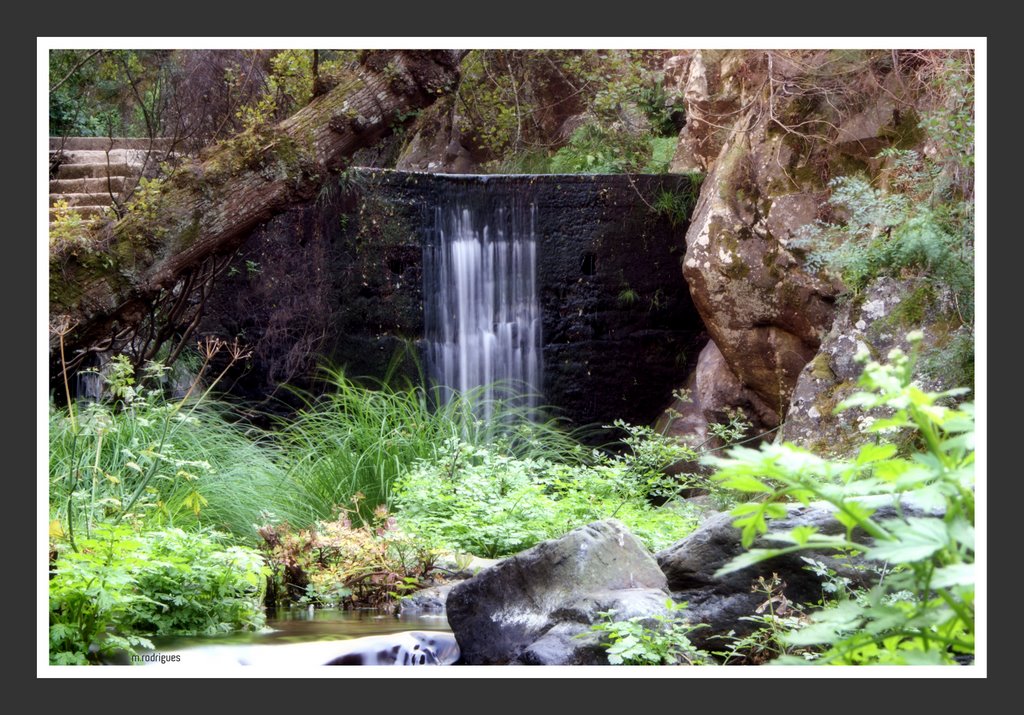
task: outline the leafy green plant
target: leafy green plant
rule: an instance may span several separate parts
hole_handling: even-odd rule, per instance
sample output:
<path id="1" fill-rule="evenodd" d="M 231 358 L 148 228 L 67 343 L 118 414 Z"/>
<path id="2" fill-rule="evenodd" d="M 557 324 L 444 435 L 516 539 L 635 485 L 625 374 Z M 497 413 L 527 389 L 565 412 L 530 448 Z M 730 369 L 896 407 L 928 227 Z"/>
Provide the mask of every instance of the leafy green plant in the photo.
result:
<path id="1" fill-rule="evenodd" d="M 135 551 L 142 545 L 129 525 L 112 526 L 106 523 L 95 537 L 81 539 L 81 550 L 66 550 L 61 556 L 52 545 L 49 588 L 49 659 L 51 664 L 60 665 L 87 664 L 117 650 L 133 651 L 135 646 L 152 647 L 150 640 L 138 635 L 107 630 L 122 622 L 136 605 L 148 598 L 136 588 L 134 568 L 142 564 Z"/>
<path id="2" fill-rule="evenodd" d="M 70 207 L 65 199 L 61 199 L 54 203 L 55 215 L 51 224 L 49 234 L 49 246 L 51 254 L 69 253 L 76 254 L 80 251 L 90 256 L 94 251 L 91 233 L 92 229 L 95 224 L 95 217 L 85 218 L 76 210 Z"/>
<path id="3" fill-rule="evenodd" d="M 152 178 L 140 177 L 128 203 L 125 208 L 144 222 L 153 224 L 156 231 L 157 220 L 163 197 L 164 186 L 162 178 Z"/>
<path id="4" fill-rule="evenodd" d="M 912 380 L 914 359 L 897 349 L 889 353 L 889 365 L 868 360 L 866 352 L 857 357 L 867 363 L 859 383 L 865 389 L 844 400 L 837 409 L 864 408 L 875 411 L 864 422 L 866 431 L 879 439 L 862 445 L 854 461 L 827 460 L 790 444 L 767 445 L 758 450 L 733 448 L 728 457 L 709 460 L 719 468 L 716 477 L 727 487 L 760 497 L 733 510 L 745 548 L 768 530 L 767 519 L 786 514 L 786 501 L 824 500 L 834 508 L 836 519 L 846 527 L 846 535 L 826 536 L 805 525 L 771 537 L 789 546 L 753 549 L 731 561 L 720 573 L 727 573 L 775 556 L 807 549 L 847 549 L 871 561 L 887 563 L 891 571 L 874 589 L 839 601 L 811 616 L 811 624 L 786 637 L 787 644 L 823 647 L 818 663 L 955 663 L 957 657 L 974 655 L 974 411 L 971 403 L 950 407 L 948 401 L 965 390 L 932 393 L 921 390 Z M 917 449 L 910 455 L 900 455 L 892 437 L 898 432 Z M 896 516 L 881 518 L 875 514 L 886 503 L 895 507 Z M 907 336 L 916 347 L 924 336 L 918 332 Z M 869 543 L 855 537 L 855 531 L 871 537 Z M 904 513 L 909 506 L 916 506 L 917 512 Z"/>
<path id="5" fill-rule="evenodd" d="M 641 169 L 642 173 L 657 174 L 668 173 L 670 165 L 676 149 L 677 139 L 674 135 L 666 137 L 650 137 L 648 141 L 650 153 L 648 159 Z"/>
<path id="6" fill-rule="evenodd" d="M 650 159 L 651 147 L 645 139 L 624 131 L 606 128 L 596 123 L 589 123 L 583 125 L 574 131 L 567 145 L 558 150 L 551 158 L 550 169 L 552 173 L 622 173 L 628 171 L 637 171 Z"/>
<path id="7" fill-rule="evenodd" d="M 689 181 L 686 189 L 673 191 L 667 190 L 660 191 L 653 201 L 652 206 L 655 212 L 666 217 L 673 227 L 681 226 L 688 222 L 699 197 L 700 191 L 705 175 L 699 172 L 692 172 L 686 175 Z"/>
<path id="8" fill-rule="evenodd" d="M 692 646 L 688 635 L 698 628 L 705 627 L 701 624 L 690 625 L 682 615 L 688 605 L 684 602 L 678 604 L 668 598 L 665 603 L 668 615 L 661 614 L 651 617 L 639 616 L 617 621 L 615 611 L 599 612 L 602 621 L 591 626 L 591 631 L 601 634 L 610 665 L 702 665 L 708 660 L 708 654 Z"/>
<path id="9" fill-rule="evenodd" d="M 240 547 L 222 547 L 217 533 L 187 533 L 176 529 L 141 532 L 127 522 L 95 524 L 90 536 L 79 539 L 76 549 L 62 539 L 55 545 L 49 580 L 50 656 L 51 664 L 83 664 L 96 661 L 119 649 L 133 653 L 136 646 L 152 648 L 148 635 L 217 633 L 263 626 L 262 597 L 266 571 L 259 553 Z"/>
<path id="10" fill-rule="evenodd" d="M 489 446 L 473 446 L 455 438 L 438 458 L 421 461 L 412 471 L 396 480 L 394 502 L 399 523 L 421 538 L 432 538 L 448 549 L 492 557 L 514 553 L 593 521 L 613 517 L 618 519 L 651 548 L 663 548 L 689 533 L 695 525 L 695 518 L 678 511 L 653 507 L 649 499 L 655 491 L 666 487 L 665 467 L 691 455 L 687 448 L 644 427 L 629 427 L 620 422 L 615 425 L 628 430 L 624 441 L 629 451 L 621 456 L 594 451 L 586 463 L 513 456 L 500 443 Z"/>
<path id="11" fill-rule="evenodd" d="M 490 403 L 491 421 L 477 419 L 474 412 L 487 388 L 457 395 L 441 406 L 419 385 L 398 386 L 368 381 L 364 385 L 346 376 L 343 370 L 325 370 L 327 390 L 320 398 L 309 399 L 306 407 L 293 418 L 283 422 L 277 436 L 290 467 L 290 477 L 297 486 L 296 496 L 317 519 L 331 518 L 337 505 L 348 503 L 353 494 L 363 493 L 367 509 L 390 502 L 393 481 L 413 467 L 419 459 L 433 459 L 449 440 L 458 439 L 472 445 L 485 445 L 503 435 L 513 454 L 525 457 L 538 454 L 571 455 L 576 449 L 574 439 L 554 421 L 530 421 L 530 410 L 505 399 Z"/>
<path id="12" fill-rule="evenodd" d="M 621 306 L 628 307 L 634 305 L 639 300 L 639 296 L 635 290 L 627 286 L 620 290 L 617 299 Z"/>
<path id="13" fill-rule="evenodd" d="M 739 620 L 754 624 L 754 630 L 744 636 L 738 636 L 734 630 L 722 636 L 716 636 L 727 643 L 725 648 L 713 652 L 723 665 L 760 665 L 784 655 L 809 653 L 806 657 L 817 657 L 807 649 L 796 648 L 786 642 L 786 635 L 803 627 L 808 622 L 800 604 L 792 604 L 786 597 L 783 591 L 785 584 L 774 572 L 770 578 L 759 576 L 757 581 L 752 587 L 752 591 L 764 595 L 765 601 L 756 608 L 753 616 L 742 616 Z"/>
<path id="14" fill-rule="evenodd" d="M 653 51 L 561 50 L 473 50 L 463 60 L 461 78 L 455 97 L 460 131 L 474 143 L 476 149 L 490 158 L 489 167 L 505 171 L 521 169 L 532 173 L 600 173 L 630 171 L 662 171 L 667 162 L 668 147 L 677 132 L 682 108 L 669 100 L 664 87 L 664 75 L 658 70 L 664 57 Z M 565 143 L 564 138 L 552 139 L 552 121 L 571 115 L 585 115 L 586 121 L 547 163 L 547 150 Z"/>
<path id="15" fill-rule="evenodd" d="M 128 615 L 125 625 L 133 631 L 158 634 L 211 635 L 237 630 L 252 630 L 263 626 L 262 598 L 268 573 L 260 553 L 248 548 L 223 544 L 224 536 L 212 531 L 186 532 L 180 529 L 164 529 L 143 534 L 141 557 L 146 561 L 136 572 L 136 586 L 147 598 L 139 602 Z"/>

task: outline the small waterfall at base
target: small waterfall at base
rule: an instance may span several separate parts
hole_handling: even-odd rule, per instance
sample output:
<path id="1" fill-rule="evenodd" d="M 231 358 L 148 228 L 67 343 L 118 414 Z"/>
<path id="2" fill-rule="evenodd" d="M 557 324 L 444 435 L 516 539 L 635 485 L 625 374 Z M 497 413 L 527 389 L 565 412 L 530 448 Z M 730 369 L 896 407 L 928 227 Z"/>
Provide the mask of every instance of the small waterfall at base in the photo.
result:
<path id="1" fill-rule="evenodd" d="M 536 206 L 515 196 L 489 194 L 486 181 L 453 190 L 434 210 L 434 220 L 424 245 L 424 300 L 428 372 L 444 403 L 451 399 L 453 389 L 465 393 L 483 388 L 477 399 L 477 415 L 485 419 L 491 418 L 493 400 L 512 400 L 531 409 L 536 407 L 542 383 L 541 313 L 537 296 L 536 267 L 537 242 L 535 234 Z"/>

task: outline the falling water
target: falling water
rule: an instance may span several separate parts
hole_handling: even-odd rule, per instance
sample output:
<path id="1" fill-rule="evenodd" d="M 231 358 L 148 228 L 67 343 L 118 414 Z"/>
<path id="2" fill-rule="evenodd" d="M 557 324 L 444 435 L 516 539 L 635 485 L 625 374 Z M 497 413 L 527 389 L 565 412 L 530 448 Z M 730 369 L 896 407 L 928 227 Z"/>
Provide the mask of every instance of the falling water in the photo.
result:
<path id="1" fill-rule="evenodd" d="M 495 399 L 516 399 L 530 408 L 536 407 L 541 384 L 541 318 L 536 285 L 536 205 L 524 203 L 516 197 L 496 197 L 487 192 L 486 182 L 453 193 L 435 209 L 433 226 L 425 246 L 424 258 L 427 359 L 430 378 L 440 389 L 443 402 L 451 399 L 453 389 L 463 393 L 482 387 L 478 403 L 479 415 L 485 419 L 491 417 L 491 405 Z"/>

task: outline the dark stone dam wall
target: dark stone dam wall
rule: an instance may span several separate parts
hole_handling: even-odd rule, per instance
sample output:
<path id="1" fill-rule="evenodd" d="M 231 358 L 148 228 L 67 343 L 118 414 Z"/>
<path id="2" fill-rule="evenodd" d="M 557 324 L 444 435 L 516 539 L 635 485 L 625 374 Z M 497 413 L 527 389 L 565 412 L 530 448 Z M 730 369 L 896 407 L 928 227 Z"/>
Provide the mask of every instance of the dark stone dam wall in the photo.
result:
<path id="1" fill-rule="evenodd" d="M 209 301 L 201 331 L 229 337 L 238 335 L 255 350 L 249 369 L 232 387 L 241 396 L 271 403 L 283 397 L 281 382 L 311 388 L 320 361 L 344 367 L 347 375 L 381 378 L 392 373 L 420 380 L 424 331 L 422 246 L 434 227 L 436 205 L 459 194 L 509 195 L 536 206 L 537 277 L 543 322 L 544 402 L 577 424 L 606 424 L 617 418 L 648 424 L 671 402 L 671 391 L 683 383 L 706 337 L 681 272 L 686 227 L 652 208 L 663 194 L 689 194 L 686 176 L 562 175 L 443 175 L 364 170 L 347 172 L 339 183 L 325 188 L 315 203 L 286 212 L 253 232 Z"/>

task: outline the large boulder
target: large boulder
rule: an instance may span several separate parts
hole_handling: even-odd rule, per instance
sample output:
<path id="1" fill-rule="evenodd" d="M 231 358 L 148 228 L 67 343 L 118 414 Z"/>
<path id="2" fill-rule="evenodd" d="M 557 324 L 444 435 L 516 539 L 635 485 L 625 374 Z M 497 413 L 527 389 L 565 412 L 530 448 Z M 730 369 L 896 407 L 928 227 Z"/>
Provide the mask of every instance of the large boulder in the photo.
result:
<path id="1" fill-rule="evenodd" d="M 781 422 L 802 369 L 812 360 L 831 325 L 840 284 L 805 271 L 792 243 L 802 227 L 821 219 L 834 220 L 826 205 L 831 178 L 859 173 L 878 179 L 886 163 L 877 153 L 887 147 L 922 149 L 917 96 L 903 69 L 872 64 L 867 57 L 838 57 L 831 51 L 738 51 L 710 50 L 671 57 L 665 68 L 673 92 L 685 101 L 687 122 L 680 134 L 671 171 L 709 171 L 687 233 L 684 273 L 697 309 L 731 373 L 773 411 L 775 423 Z M 817 89 L 831 83 L 843 88 L 835 98 Z"/>
<path id="2" fill-rule="evenodd" d="M 411 137 L 396 161 L 395 168 L 404 171 L 415 171 L 461 173 L 476 173 L 479 169 L 477 158 L 466 145 L 470 143 L 460 130 L 457 104 L 450 98 L 442 98 L 436 105 L 421 111 L 408 130 Z"/>
<path id="3" fill-rule="evenodd" d="M 804 557 L 813 558 L 834 571 L 837 577 L 849 579 L 852 586 L 868 586 L 876 574 L 862 559 L 836 558 L 831 552 L 803 551 L 776 557 L 720 577 L 715 575 L 717 571 L 746 550 L 741 543 L 741 530 L 732 526 L 733 515 L 720 514 L 709 519 L 694 533 L 654 555 L 666 577 L 674 599 L 688 604 L 686 616 L 691 623 L 707 625 L 693 631 L 688 637 L 696 647 L 714 651 L 727 645 L 720 637 L 732 631 L 738 636 L 748 635 L 757 625 L 744 619 L 762 611 L 768 596 L 756 590 L 760 577 L 768 581 L 776 574 L 782 582 L 781 592 L 790 603 L 805 604 L 818 602 L 824 594 L 823 577 L 809 569 Z M 755 541 L 752 548 L 769 548 L 789 545 L 772 538 L 772 534 L 787 531 L 798 526 L 813 526 L 822 534 L 833 535 L 845 533 L 845 527 L 836 520 L 834 507 L 826 503 L 815 503 L 808 506 L 791 505 L 786 517 L 770 521 L 769 533 Z M 874 507 L 878 518 L 896 517 L 897 513 L 890 497 L 863 500 Z M 921 515 L 923 511 L 907 500 L 899 506 L 903 515 Z M 854 539 L 867 542 L 866 536 L 855 531 Z"/>
<path id="4" fill-rule="evenodd" d="M 558 539 L 546 542 L 500 562 L 452 588 L 447 601 L 448 620 L 460 647 L 464 663 L 474 665 L 519 664 L 572 665 L 608 663 L 598 635 L 590 631 L 590 625 L 601 620 L 599 612 L 613 610 L 617 619 L 667 614 L 665 603 L 668 596 L 666 577 L 642 544 L 619 521 L 611 519 L 583 526 Z"/>
<path id="5" fill-rule="evenodd" d="M 786 247 L 785 239 L 808 219 L 805 208 L 817 202 L 814 191 L 784 185 L 777 174 L 789 163 L 792 150 L 779 134 L 770 134 L 751 112 L 743 131 L 736 132 L 723 149 L 706 181 L 686 236 L 687 249 L 683 270 L 696 307 L 729 368 L 747 389 L 757 395 L 780 420 L 801 370 L 814 355 L 832 321 L 835 286 L 804 271 Z"/>

